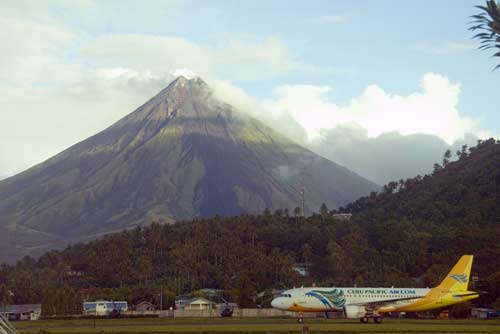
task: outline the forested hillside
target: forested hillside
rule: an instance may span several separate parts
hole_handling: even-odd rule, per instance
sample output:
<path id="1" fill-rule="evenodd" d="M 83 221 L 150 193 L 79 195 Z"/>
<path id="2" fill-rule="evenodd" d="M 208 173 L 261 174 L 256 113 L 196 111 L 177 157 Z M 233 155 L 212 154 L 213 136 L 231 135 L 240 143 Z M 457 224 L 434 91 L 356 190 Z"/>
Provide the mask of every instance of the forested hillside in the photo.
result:
<path id="1" fill-rule="evenodd" d="M 476 301 L 477 306 L 500 305 L 500 144 L 491 139 L 469 150 L 465 147 L 458 153 L 459 159 L 453 162 L 449 151 L 431 175 L 388 184 L 380 194 L 373 193 L 340 210 L 354 213 L 351 221 L 336 220 L 325 205 L 317 213 L 307 218 L 296 216 L 287 210 L 267 211 L 260 215 L 243 215 L 235 217 L 217 217 L 167 225 L 155 224 L 106 236 L 90 243 L 73 245 L 62 251 L 52 251 L 37 259 L 25 258 L 14 267 L 3 265 L 0 270 L 0 303 L 20 303 L 43 302 L 45 314 L 80 313 L 82 300 L 101 298 L 134 302 L 149 300 L 158 303 L 160 290 L 164 292 L 165 307 L 172 303 L 173 296 L 203 288 L 223 289 L 227 297 L 245 306 L 254 305 L 253 297 L 257 292 L 302 284 L 392 286 L 431 286 L 438 283 L 462 254 L 475 254 L 472 289 L 489 292 Z M 304 278 L 293 270 L 294 263 L 303 263 L 310 268 L 310 275 Z"/>

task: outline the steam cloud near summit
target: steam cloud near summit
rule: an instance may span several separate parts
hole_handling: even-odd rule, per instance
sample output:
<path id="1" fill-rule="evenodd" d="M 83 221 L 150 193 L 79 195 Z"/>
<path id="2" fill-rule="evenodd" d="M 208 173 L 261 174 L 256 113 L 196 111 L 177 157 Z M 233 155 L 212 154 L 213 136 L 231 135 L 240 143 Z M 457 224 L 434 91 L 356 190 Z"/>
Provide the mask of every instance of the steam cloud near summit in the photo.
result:
<path id="1" fill-rule="evenodd" d="M 191 79 L 197 76 L 195 72 L 191 70 L 184 68 L 180 69 L 177 69 L 171 72 L 174 77 L 182 76 L 188 79 Z"/>

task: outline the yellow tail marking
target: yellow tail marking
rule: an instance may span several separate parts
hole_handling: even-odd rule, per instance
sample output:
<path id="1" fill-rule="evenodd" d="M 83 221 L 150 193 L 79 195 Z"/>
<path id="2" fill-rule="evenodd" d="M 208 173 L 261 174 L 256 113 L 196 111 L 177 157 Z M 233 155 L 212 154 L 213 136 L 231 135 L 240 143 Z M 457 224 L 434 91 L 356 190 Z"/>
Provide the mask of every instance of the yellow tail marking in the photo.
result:
<path id="1" fill-rule="evenodd" d="M 473 255 L 463 255 L 453 268 L 451 270 L 446 277 L 436 288 L 437 289 L 443 291 L 467 291 L 468 285 L 470 278 L 470 273 L 473 260 Z"/>
<path id="2" fill-rule="evenodd" d="M 399 311 L 407 311 L 411 312 L 416 311 L 423 311 L 442 307 L 456 303 L 454 300 L 450 303 L 445 297 L 451 293 L 460 291 L 464 292 L 467 291 L 473 259 L 473 255 L 463 255 L 451 270 L 442 282 L 436 287 L 430 290 L 428 294 L 422 298 L 411 304 L 403 306 L 383 309 L 382 312 Z M 477 296 L 472 296 L 466 300 L 477 298 Z"/>

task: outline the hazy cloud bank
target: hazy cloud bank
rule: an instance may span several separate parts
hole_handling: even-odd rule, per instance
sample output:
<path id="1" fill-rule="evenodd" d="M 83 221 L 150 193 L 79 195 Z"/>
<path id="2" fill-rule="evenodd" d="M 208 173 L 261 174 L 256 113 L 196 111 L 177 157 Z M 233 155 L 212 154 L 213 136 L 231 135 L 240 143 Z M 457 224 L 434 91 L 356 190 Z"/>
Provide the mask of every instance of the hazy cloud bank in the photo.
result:
<path id="1" fill-rule="evenodd" d="M 322 138 L 309 143 L 309 148 L 329 159 L 337 162 L 381 185 L 386 184 L 390 181 L 405 179 L 419 175 L 424 175 L 432 172 L 434 163 L 441 164 L 444 153 L 447 149 L 451 149 L 453 158 L 456 151 L 461 149 L 462 145 L 475 146 L 478 138 L 470 134 L 464 136 L 464 138 L 458 139 L 451 145 L 436 135 L 417 134 L 403 135 L 397 132 L 388 132 L 373 138 L 368 137 L 366 129 L 339 126 L 334 129 L 327 130 L 322 133 Z"/>

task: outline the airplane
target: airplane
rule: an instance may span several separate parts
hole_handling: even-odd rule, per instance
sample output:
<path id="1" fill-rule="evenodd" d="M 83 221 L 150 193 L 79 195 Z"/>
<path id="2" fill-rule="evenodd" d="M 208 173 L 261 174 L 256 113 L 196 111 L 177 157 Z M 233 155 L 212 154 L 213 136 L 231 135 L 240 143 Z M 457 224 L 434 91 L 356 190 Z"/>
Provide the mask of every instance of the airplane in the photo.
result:
<path id="1" fill-rule="evenodd" d="M 283 292 L 271 302 L 271 307 L 283 310 L 297 312 L 299 316 L 297 322 L 303 323 L 303 313 L 310 312 L 343 312 L 348 319 L 359 319 L 363 323 L 368 323 L 370 318 L 376 323 L 381 323 L 383 314 L 391 312 L 415 312 L 426 311 L 465 302 L 479 297 L 480 293 L 468 290 L 469 278 L 474 255 L 463 255 L 444 279 L 438 286 L 431 289 L 427 288 L 381 288 L 339 287 L 325 288 L 317 287 L 289 289 Z"/>

